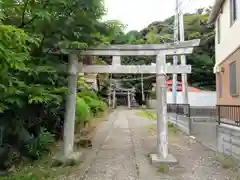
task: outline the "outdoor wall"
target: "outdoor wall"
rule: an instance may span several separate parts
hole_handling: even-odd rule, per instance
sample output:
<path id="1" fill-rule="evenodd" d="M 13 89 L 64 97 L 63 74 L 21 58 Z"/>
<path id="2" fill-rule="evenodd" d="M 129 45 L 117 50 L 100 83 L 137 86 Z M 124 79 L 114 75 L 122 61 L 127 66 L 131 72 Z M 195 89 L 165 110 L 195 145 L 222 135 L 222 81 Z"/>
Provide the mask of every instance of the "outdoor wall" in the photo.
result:
<path id="1" fill-rule="evenodd" d="M 174 126 L 186 134 L 189 135 L 191 134 L 191 121 L 190 117 L 187 117 L 183 115 L 178 115 L 174 113 L 168 113 L 168 121 L 172 123 L 173 123 Z"/>
<path id="2" fill-rule="evenodd" d="M 240 128 L 238 127 L 230 127 L 226 125 L 217 125 L 217 145 L 218 151 L 223 153 L 227 155 L 230 155 L 238 159 L 240 159 Z"/>
<path id="3" fill-rule="evenodd" d="M 188 97 L 190 106 L 215 106 L 216 104 L 216 92 L 190 92 L 188 93 L 189 99 Z M 177 92 L 177 103 L 181 104 L 182 102 L 183 104 L 183 99 L 182 92 Z M 168 103 L 172 103 L 172 92 L 168 92 L 167 95 L 167 101 Z"/>
<path id="4" fill-rule="evenodd" d="M 233 38 L 235 37 L 239 37 L 240 25 L 240 14 L 239 7 L 237 7 L 237 19 L 232 25 L 230 19 L 230 0 L 227 1 L 225 1 L 225 2 L 222 9 L 222 14 L 221 12 L 219 16 L 220 20 L 220 42 L 218 45 L 217 38 L 217 33 L 215 33 L 216 35 L 215 49 L 216 59 L 216 64 L 219 64 L 223 62 L 233 51 L 239 47 L 240 43 L 240 38 Z M 237 0 L 237 6 L 239 6 L 239 1 Z M 217 27 L 217 22 L 216 20 L 216 26 L 214 27 Z"/>
<path id="5" fill-rule="evenodd" d="M 229 73 L 229 66 L 232 62 L 236 61 L 236 70 L 237 76 L 238 77 L 240 77 L 240 54 L 240 48 L 232 54 L 219 66 L 223 68 L 223 72 L 220 72 L 216 73 L 216 85 L 218 94 L 217 95 L 217 104 L 220 105 L 240 105 L 240 95 L 239 97 L 240 91 L 240 84 L 237 77 L 237 80 L 237 94 L 233 96 L 231 96 L 230 91 L 230 87 L 229 78 L 230 80 Z M 219 73 L 221 73 L 221 82 L 219 82 Z M 221 91 L 220 89 L 221 87 Z"/>
<path id="6" fill-rule="evenodd" d="M 206 107 L 215 106 L 216 104 L 216 92 L 190 92 L 188 93 L 189 97 L 189 102 L 190 106 L 198 106 L 196 107 L 203 106 L 208 106 Z M 183 103 L 182 92 L 177 92 L 177 102 L 178 104 L 182 104 Z M 153 100 L 149 100 L 149 104 L 148 104 L 150 108 L 156 108 L 156 101 L 154 98 Z M 172 92 L 167 92 L 167 103 L 172 103 Z"/>

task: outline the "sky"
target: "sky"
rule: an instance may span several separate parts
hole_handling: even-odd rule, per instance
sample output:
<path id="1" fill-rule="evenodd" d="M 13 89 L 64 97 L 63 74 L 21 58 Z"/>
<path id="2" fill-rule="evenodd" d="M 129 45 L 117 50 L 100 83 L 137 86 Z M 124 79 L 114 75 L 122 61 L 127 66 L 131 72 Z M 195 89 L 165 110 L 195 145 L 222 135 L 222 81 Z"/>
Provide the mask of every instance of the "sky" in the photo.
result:
<path id="1" fill-rule="evenodd" d="M 133 30 L 140 30 L 146 27 L 151 23 L 155 21 L 161 21 L 173 15 L 174 15 L 175 1 L 177 0 L 105 0 L 105 6 L 107 10 L 106 16 L 104 16 L 103 20 L 118 20 L 127 26 L 126 31 Z M 181 5 L 180 7 L 180 11 L 187 12 L 193 12 L 197 9 L 201 7 L 207 7 L 213 4 L 214 0 L 179 0 Z"/>

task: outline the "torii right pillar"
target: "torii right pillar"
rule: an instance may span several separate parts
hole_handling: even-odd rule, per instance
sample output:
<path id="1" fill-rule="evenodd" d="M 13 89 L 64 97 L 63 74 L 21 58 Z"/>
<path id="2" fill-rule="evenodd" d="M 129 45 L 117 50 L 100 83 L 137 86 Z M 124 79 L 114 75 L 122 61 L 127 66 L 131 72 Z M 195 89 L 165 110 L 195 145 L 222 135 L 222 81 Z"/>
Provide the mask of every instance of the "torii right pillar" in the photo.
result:
<path id="1" fill-rule="evenodd" d="M 165 163 L 170 165 L 171 164 L 175 164 L 179 162 L 172 156 L 172 155 L 168 153 L 168 129 L 167 108 L 167 87 L 166 80 L 167 82 L 166 70 L 167 66 L 166 61 L 166 54 L 162 53 L 161 53 L 157 55 L 156 62 L 156 74 L 157 72 L 156 81 L 156 86 L 157 106 L 157 152 L 156 154 L 152 154 L 150 155 L 151 161 L 153 164 L 158 164 Z"/>

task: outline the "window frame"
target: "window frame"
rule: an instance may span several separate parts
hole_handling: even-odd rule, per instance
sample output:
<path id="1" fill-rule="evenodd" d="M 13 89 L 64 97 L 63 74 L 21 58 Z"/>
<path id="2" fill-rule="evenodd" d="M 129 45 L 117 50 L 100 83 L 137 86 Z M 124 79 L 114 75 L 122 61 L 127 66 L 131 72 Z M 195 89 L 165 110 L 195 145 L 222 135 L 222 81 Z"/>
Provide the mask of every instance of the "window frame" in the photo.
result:
<path id="1" fill-rule="evenodd" d="M 229 66 L 229 92 L 230 96 L 238 96 L 239 92 L 238 94 L 238 89 L 237 76 L 237 72 L 236 61 L 234 61 L 230 63 Z M 232 87 L 232 83 L 235 83 L 234 87 L 233 85 Z M 232 69 L 234 66 L 234 72 Z M 234 73 L 234 74 L 231 73 L 235 72 Z M 231 88 L 235 87 L 234 88 L 234 89 Z M 233 82 L 234 81 L 236 82 Z"/>
<path id="2" fill-rule="evenodd" d="M 221 26 L 220 19 L 220 15 L 217 20 L 217 28 L 216 26 L 217 33 L 216 31 L 217 35 L 217 44 L 220 44 L 221 40 L 221 29 L 220 24 Z"/>
<path id="3" fill-rule="evenodd" d="M 230 0 L 230 28 L 232 26 L 237 19 L 238 18 L 237 15 L 237 9 L 238 3 L 237 5 L 237 0 Z"/>
<path id="4" fill-rule="evenodd" d="M 222 74 L 220 71 L 218 74 L 218 97 L 221 98 L 222 98 L 223 93 L 222 90 L 223 92 L 222 83 Z"/>

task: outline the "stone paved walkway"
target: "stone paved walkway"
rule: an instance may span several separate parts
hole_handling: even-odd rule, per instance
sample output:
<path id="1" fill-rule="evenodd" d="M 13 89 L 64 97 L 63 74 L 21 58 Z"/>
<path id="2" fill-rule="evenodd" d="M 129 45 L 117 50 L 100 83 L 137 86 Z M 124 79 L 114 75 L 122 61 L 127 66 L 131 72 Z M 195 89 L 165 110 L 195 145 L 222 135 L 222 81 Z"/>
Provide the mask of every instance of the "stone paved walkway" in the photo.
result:
<path id="1" fill-rule="evenodd" d="M 89 169 L 85 178 L 85 180 L 135 180 L 139 178 L 138 170 L 136 162 L 135 149 L 133 141 L 133 137 L 127 116 L 130 111 L 122 110 L 118 110 L 114 115 L 110 121 L 112 121 L 112 126 L 109 132 L 99 150 L 96 158 L 93 164 Z"/>
<path id="2" fill-rule="evenodd" d="M 225 180 L 230 179 L 235 180 L 237 176 L 233 173 L 220 168 L 218 163 L 216 163 L 214 153 L 210 150 L 202 146 L 192 139 L 178 132 L 170 133 L 169 141 L 170 147 L 170 152 L 179 160 L 179 164 L 171 169 L 165 174 L 158 172 L 156 167 L 154 167 L 149 163 L 148 154 L 156 151 L 156 136 L 153 134 L 156 122 L 136 115 L 137 110 L 118 109 L 110 115 L 109 120 L 105 122 L 99 127 L 94 140 L 93 149 L 91 153 L 87 153 L 84 164 L 86 170 L 81 176 L 79 175 L 73 179 L 94 180 L 165 180 Z"/>

